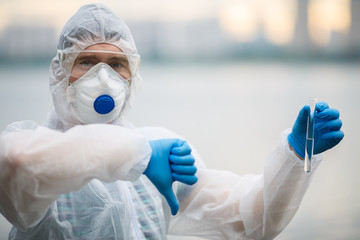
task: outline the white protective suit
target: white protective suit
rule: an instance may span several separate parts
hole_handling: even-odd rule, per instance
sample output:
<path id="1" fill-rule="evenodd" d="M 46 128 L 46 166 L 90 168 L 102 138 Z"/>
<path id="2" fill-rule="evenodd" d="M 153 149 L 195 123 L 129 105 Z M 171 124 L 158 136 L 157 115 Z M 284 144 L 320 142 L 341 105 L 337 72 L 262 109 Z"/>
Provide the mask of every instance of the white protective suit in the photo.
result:
<path id="1" fill-rule="evenodd" d="M 298 209 L 313 174 L 303 174 L 303 164 L 290 149 L 286 137 L 289 131 L 283 133 L 277 147 L 266 160 L 264 175 L 254 175 L 238 176 L 230 172 L 207 169 L 194 148 L 193 153 L 198 169 L 198 183 L 192 186 L 176 183 L 174 189 L 180 201 L 180 210 L 176 216 L 171 216 L 169 208 L 165 200 L 143 173 L 151 156 L 151 149 L 148 143 L 149 139 L 172 138 L 179 136 L 165 129 L 149 127 L 140 129 L 134 127 L 124 119 L 123 114 L 112 124 L 98 124 L 82 125 L 71 115 L 65 96 L 68 80 L 64 73 L 64 68 L 71 68 L 71 63 L 60 63 L 59 54 L 53 60 L 50 67 L 50 88 L 53 101 L 53 105 L 45 125 L 41 126 L 31 121 L 18 122 L 10 125 L 0 134 L 0 211 L 13 226 L 8 239 L 166 239 L 166 234 L 198 236 L 210 239 L 272 239 L 284 229 Z M 84 5 L 68 22 L 61 33 L 58 49 L 80 50 L 97 43 L 109 43 L 119 47 L 125 52 L 136 53 L 136 48 L 129 29 L 111 10 L 100 4 Z M 127 103 L 127 108 L 131 105 L 133 96 L 141 81 L 138 73 L 132 77 L 130 100 Z M 320 161 L 320 157 L 316 155 L 313 163 L 314 171 Z"/>

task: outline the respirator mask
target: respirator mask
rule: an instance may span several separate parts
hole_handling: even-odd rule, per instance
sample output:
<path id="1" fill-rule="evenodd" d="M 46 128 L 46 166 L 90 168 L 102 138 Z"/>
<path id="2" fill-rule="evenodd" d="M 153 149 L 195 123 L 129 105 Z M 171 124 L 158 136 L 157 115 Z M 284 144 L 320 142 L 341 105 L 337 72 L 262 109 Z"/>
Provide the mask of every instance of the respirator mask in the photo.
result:
<path id="1" fill-rule="evenodd" d="M 128 99 L 130 92 L 131 77 L 136 73 L 137 67 L 131 69 L 127 54 L 117 52 L 105 52 L 85 51 L 78 52 L 71 52 L 71 54 L 76 54 L 76 58 L 68 54 L 64 55 L 70 58 L 75 59 L 71 70 L 66 70 L 69 69 L 67 58 L 63 58 L 64 70 L 69 73 L 69 85 L 66 91 L 66 100 L 74 117 L 82 123 L 86 124 L 97 123 L 110 123 L 119 118 L 123 109 Z M 132 62 L 138 63 L 135 55 L 132 55 Z"/>

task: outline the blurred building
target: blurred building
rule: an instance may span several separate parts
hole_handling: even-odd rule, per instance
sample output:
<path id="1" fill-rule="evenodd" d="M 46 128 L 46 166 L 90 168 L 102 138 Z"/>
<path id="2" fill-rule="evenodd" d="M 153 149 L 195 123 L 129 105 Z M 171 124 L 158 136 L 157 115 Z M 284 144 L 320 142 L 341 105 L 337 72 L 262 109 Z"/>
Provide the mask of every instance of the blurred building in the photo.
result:
<path id="1" fill-rule="evenodd" d="M 351 3 L 351 23 L 350 32 L 349 30 L 347 45 L 348 43 L 347 54 L 348 54 L 353 57 L 359 57 L 360 55 L 360 0 L 352 0 Z"/>
<path id="2" fill-rule="evenodd" d="M 220 56 L 224 57 L 231 54 L 231 42 L 219 25 L 216 19 L 191 22 L 176 21 L 170 22 L 129 22 L 128 24 L 131 30 L 140 53 L 145 57 L 158 58 L 196 58 L 200 57 L 204 58 Z"/>
<path id="3" fill-rule="evenodd" d="M 311 51 L 312 46 L 312 42 L 310 38 L 308 25 L 309 27 L 308 16 L 308 8 L 309 0 L 297 0 L 297 12 L 294 32 L 291 50 L 295 54 L 309 54 Z"/>
<path id="4" fill-rule="evenodd" d="M 172 59 L 177 58 L 186 59 L 190 58 L 213 59 L 253 57 L 276 57 L 280 56 L 303 57 L 314 57 L 321 56 L 341 58 L 360 58 L 360 0 L 351 0 L 351 26 L 348 33 L 334 31 L 330 33 L 330 40 L 325 46 L 319 46 L 314 44 L 309 31 L 309 18 L 308 7 L 311 0 L 297 0 L 297 14 L 292 42 L 284 45 L 277 45 L 265 38 L 263 26 L 259 23 L 255 39 L 249 42 L 243 42 L 235 40 L 223 29 L 217 18 L 188 21 L 133 21 L 127 22 L 132 32 L 142 58 L 159 59 Z M 4 61 L 13 60 L 20 60 L 33 61 L 44 59 L 49 60 L 55 55 L 57 38 L 56 29 L 50 26 L 42 25 L 38 21 L 35 25 L 27 22 L 26 26 L 20 25 L 11 25 L 0 31 L 0 60 Z"/>
<path id="5" fill-rule="evenodd" d="M 2 60 L 21 60 L 28 61 L 46 59 L 56 54 L 56 32 L 55 28 L 46 26 L 39 25 L 25 26 L 11 25 L 4 29 L 0 36 L 0 55 Z"/>

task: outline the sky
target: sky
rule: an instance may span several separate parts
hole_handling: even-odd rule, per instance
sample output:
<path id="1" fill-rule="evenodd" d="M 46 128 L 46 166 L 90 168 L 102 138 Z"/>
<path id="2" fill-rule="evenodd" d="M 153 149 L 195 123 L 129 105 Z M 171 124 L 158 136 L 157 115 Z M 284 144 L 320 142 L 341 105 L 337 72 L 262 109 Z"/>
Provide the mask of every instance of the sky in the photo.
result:
<path id="1" fill-rule="evenodd" d="M 260 26 L 264 31 L 267 38 L 272 42 L 279 45 L 286 44 L 292 40 L 296 17 L 297 0 L 184 0 L 180 1 L 168 0 L 127 0 L 101 0 L 97 1 L 106 4 L 122 17 L 126 21 L 148 21 L 152 20 L 163 21 L 188 21 L 202 19 L 217 19 L 222 27 L 231 37 L 240 42 L 249 42 L 254 39 Z M 35 23 L 54 26 L 59 33 L 66 22 L 83 4 L 90 3 L 95 1 L 75 0 L 49 1 L 43 0 L 0 0 L 0 31 L 11 24 L 31 24 Z M 318 45 L 327 45 L 332 31 L 347 32 L 350 26 L 350 0 L 309 0 L 309 25 L 312 38 Z"/>

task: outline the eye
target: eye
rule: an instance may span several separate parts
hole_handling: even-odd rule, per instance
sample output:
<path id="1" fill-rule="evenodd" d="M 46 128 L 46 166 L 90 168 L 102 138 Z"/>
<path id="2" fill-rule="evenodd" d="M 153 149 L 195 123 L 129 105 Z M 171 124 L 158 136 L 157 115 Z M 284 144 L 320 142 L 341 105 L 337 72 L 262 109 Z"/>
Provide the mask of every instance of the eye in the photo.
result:
<path id="1" fill-rule="evenodd" d="M 123 65 L 119 62 L 114 62 L 109 65 L 114 69 L 119 69 L 123 67 Z"/>
<path id="2" fill-rule="evenodd" d="M 93 62 L 88 60 L 83 60 L 85 61 L 82 61 L 79 63 L 82 68 L 88 68 L 88 69 L 92 67 L 93 65 L 94 67 L 94 63 Z"/>

